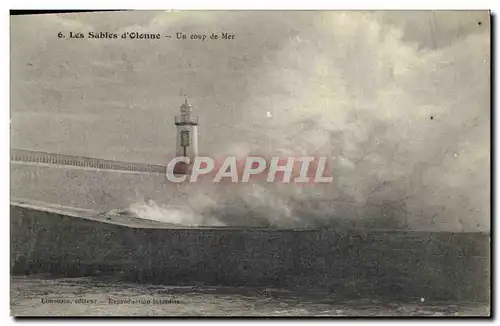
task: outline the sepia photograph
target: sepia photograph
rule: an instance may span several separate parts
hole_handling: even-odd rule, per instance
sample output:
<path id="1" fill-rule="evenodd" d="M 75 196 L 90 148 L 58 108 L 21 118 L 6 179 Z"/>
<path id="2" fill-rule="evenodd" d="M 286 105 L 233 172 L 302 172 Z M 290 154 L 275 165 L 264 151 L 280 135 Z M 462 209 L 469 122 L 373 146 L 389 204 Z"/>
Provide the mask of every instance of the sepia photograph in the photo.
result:
<path id="1" fill-rule="evenodd" d="M 364 10 L 118 10 L 63 12 L 10 11 L 10 315 L 16 317 L 162 316 L 174 317 L 491 317 L 491 186 L 492 96 L 491 92 L 492 13 L 487 10 Z"/>

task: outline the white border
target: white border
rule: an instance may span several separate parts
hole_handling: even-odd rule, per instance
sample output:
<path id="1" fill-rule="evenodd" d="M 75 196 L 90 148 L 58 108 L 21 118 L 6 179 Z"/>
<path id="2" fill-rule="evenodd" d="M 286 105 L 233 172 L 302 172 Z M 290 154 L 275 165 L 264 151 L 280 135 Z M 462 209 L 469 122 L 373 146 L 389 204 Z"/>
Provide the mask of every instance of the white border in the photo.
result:
<path id="1" fill-rule="evenodd" d="M 141 2 L 127 0 L 118 2 L 111 2 L 107 3 L 103 1 L 93 0 L 78 2 L 80 1 L 44 1 L 43 6 L 41 2 L 31 1 L 19 1 L 13 2 L 12 8 L 19 9 L 82 9 L 86 8 L 93 9 L 174 9 L 178 10 L 195 9 L 269 9 L 273 10 L 278 9 L 296 10 L 300 9 L 304 10 L 323 9 L 350 10 L 361 10 L 366 9 L 389 10 L 396 9 L 400 10 L 423 9 L 479 9 L 483 10 L 492 8 L 495 2 L 487 0 L 465 1 L 435 1 L 431 0 L 411 1 L 385 1 L 381 2 L 353 0 L 347 1 L 323 1 L 319 0 L 275 2 L 266 0 L 256 0 L 228 1 L 214 0 L 209 2 L 188 0 L 180 1 L 139 1 Z"/>
<path id="2" fill-rule="evenodd" d="M 3 286 L 0 298 L 0 305 L 2 321 L 6 323 L 13 323 L 12 319 L 8 317 L 10 313 L 9 302 L 10 298 L 9 287 L 9 271 L 7 267 L 9 259 L 9 195 L 10 191 L 9 176 L 9 115 L 9 49 L 8 45 L 9 35 L 9 22 L 8 9 L 114 9 L 254 9 L 335 9 L 339 10 L 386 9 L 475 9 L 490 9 L 495 13 L 500 12 L 499 8 L 500 0 L 450 1 L 423 0 L 415 1 L 388 1 L 380 2 L 353 0 L 336 2 L 315 0 L 301 1 L 284 1 L 279 4 L 264 0 L 216 1 L 209 2 L 180 0 L 174 1 L 156 1 L 142 0 L 138 2 L 127 0 L 106 3 L 101 0 L 88 0 L 86 1 L 2 1 L 2 7 L 5 6 L 1 20 L 3 42 L 2 43 L 2 88 L 4 104 L 1 120 L 2 124 L 0 142 L 2 156 L 0 172 L 2 177 L 1 200 L 0 208 L 4 235 L 2 241 L 1 259 L 4 263 L 2 273 Z M 417 322 L 427 325 L 437 324 L 439 321 L 427 321 L 423 319 Z M 93 325 L 105 325 L 102 321 L 98 322 L 90 320 Z M 495 227 L 495 235 L 498 235 L 498 223 L 494 223 Z M 500 118 L 497 112 L 495 120 L 497 126 Z M 498 34 L 494 34 L 496 44 L 498 44 Z M 493 92 L 498 93 L 498 82 Z M 498 314 L 498 297 L 495 310 Z M 340 319 L 334 322 L 348 323 Z M 52 324 L 54 320 L 48 320 L 44 322 Z M 252 323 L 262 323 L 266 321 L 259 320 Z M 498 250 L 495 250 L 497 256 L 495 258 L 498 263 Z M 498 59 L 498 49 L 496 55 L 492 60 Z M 499 139 L 495 135 L 495 142 L 499 143 Z M 315 322 L 311 321 L 299 321 L 299 323 Z M 499 199 L 497 192 L 494 199 Z M 496 26 L 500 22 L 496 18 Z M 498 178 L 494 179 L 496 186 Z M 172 320 L 167 322 L 177 324 Z M 372 323 L 373 319 L 365 322 Z M 25 322 L 26 325 L 34 322 Z M 245 322 L 252 322 L 250 319 Z"/>

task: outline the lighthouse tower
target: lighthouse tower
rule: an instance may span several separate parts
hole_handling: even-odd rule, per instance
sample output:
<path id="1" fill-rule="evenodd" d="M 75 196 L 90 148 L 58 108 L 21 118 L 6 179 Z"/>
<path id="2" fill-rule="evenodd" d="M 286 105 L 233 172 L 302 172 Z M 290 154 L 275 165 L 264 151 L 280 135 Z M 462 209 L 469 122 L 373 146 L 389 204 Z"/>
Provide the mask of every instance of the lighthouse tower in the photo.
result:
<path id="1" fill-rule="evenodd" d="M 198 117 L 192 115 L 192 107 L 188 102 L 186 98 L 185 101 L 180 108 L 181 116 L 175 116 L 175 122 L 177 135 L 176 148 L 176 157 L 188 157 L 191 166 L 198 154 Z M 174 173 L 179 174 L 183 174 L 188 173 L 189 166 L 181 162 L 175 165 Z"/>

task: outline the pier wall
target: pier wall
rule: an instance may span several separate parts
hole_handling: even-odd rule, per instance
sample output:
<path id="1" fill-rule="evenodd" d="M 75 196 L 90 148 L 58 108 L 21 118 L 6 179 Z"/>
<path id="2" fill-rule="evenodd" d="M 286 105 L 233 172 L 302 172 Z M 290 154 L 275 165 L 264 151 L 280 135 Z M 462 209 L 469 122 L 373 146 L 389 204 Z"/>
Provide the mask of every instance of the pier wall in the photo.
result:
<path id="1" fill-rule="evenodd" d="M 125 162 L 95 158 L 77 156 L 42 152 L 38 151 L 32 151 L 16 149 L 11 149 L 11 162 L 24 162 L 44 164 L 62 165 L 87 168 L 102 169 L 109 169 L 136 172 L 153 173 L 165 175 L 166 171 L 166 166 L 146 164 L 141 163 Z"/>
<path id="2" fill-rule="evenodd" d="M 47 273 L 66 277 L 100 275 L 108 273 L 130 281 L 179 285 L 209 284 L 216 285 L 277 287 L 329 293 L 343 297 L 359 297 L 380 296 L 414 300 L 424 297 L 429 300 L 488 301 L 490 297 L 490 235 L 486 233 L 348 231 L 344 230 L 283 230 L 261 229 L 150 229 L 132 228 L 45 212 L 11 205 L 11 273 L 19 274 Z"/>
<path id="3" fill-rule="evenodd" d="M 11 198 L 18 199 L 25 199 L 81 208 L 95 210 L 99 212 L 108 211 L 112 209 L 126 209 L 133 203 L 149 198 L 158 203 L 164 202 L 175 195 L 175 185 L 167 182 L 165 174 L 151 173 L 136 173 L 120 171 L 87 169 L 83 167 L 78 168 L 71 166 L 67 166 L 27 164 L 23 162 L 11 162 Z"/>

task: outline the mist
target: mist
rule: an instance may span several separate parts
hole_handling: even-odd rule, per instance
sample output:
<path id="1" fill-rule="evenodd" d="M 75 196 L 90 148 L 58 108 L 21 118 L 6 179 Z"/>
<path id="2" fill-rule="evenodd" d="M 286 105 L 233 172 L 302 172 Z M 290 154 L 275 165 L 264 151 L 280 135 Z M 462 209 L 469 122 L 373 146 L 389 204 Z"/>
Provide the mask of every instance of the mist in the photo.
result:
<path id="1" fill-rule="evenodd" d="M 318 227 L 344 225 L 406 229 L 447 230 L 487 230 L 489 226 L 489 46 L 489 36 L 472 34 L 442 49 L 422 49 L 415 44 L 403 42 L 400 30 L 383 27 L 367 14 L 322 13 L 322 18 L 315 21 L 313 38 L 299 35 L 277 54 L 247 106 L 241 108 L 245 123 L 254 127 L 252 140 L 226 144 L 219 152 L 228 154 L 257 153 L 267 155 L 325 155 L 331 158 L 331 173 L 334 177 L 334 183 L 306 188 L 292 184 L 272 185 L 266 183 L 247 185 L 199 185 L 194 189 L 210 200 L 194 202 L 190 205 L 198 214 L 218 218 L 227 224 L 245 224 L 281 227 Z M 251 107 L 265 107 L 272 114 L 266 114 Z M 263 97 L 258 95 L 268 94 L 271 88 L 274 95 Z"/>

